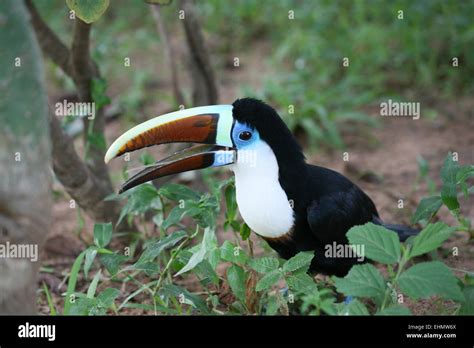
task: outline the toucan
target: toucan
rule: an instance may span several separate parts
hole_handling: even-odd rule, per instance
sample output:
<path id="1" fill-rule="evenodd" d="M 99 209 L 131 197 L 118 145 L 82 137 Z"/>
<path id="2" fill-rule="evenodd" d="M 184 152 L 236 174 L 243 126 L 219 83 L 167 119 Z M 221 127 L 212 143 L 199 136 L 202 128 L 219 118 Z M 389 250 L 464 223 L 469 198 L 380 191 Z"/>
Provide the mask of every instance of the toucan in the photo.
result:
<path id="1" fill-rule="evenodd" d="M 154 179 L 191 170 L 229 165 L 235 176 L 236 199 L 240 214 L 250 229 L 264 239 L 283 259 L 289 259 L 301 251 L 314 251 L 315 256 L 311 262 L 310 271 L 330 275 L 345 276 L 353 265 L 363 261 L 356 255 L 341 257 L 328 256 L 327 247 L 333 245 L 348 245 L 346 234 L 351 227 L 371 222 L 395 231 L 403 241 L 418 231 L 402 225 L 386 224 L 382 221 L 372 200 L 356 185 L 343 175 L 333 170 L 307 163 L 301 147 L 276 110 L 264 102 L 251 98 L 237 99 L 232 105 L 214 105 L 185 109 L 159 116 L 133 127 L 114 141 L 106 153 L 105 162 L 129 152 L 155 145 L 176 142 L 194 143 L 198 144 L 176 153 L 147 167 L 128 179 L 121 187 L 120 193 Z"/>

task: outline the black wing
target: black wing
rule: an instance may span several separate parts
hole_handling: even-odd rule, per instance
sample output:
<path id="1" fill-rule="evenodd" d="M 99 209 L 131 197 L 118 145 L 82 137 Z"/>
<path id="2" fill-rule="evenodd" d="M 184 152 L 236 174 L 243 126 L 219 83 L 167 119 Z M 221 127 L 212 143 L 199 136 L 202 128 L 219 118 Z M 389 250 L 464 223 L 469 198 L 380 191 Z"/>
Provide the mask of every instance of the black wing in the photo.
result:
<path id="1" fill-rule="evenodd" d="M 326 244 L 334 242 L 342 243 L 347 241 L 345 235 L 350 228 L 357 225 L 362 225 L 373 220 L 378 214 L 375 206 L 368 196 L 363 193 L 358 187 L 354 185 L 346 191 L 338 191 L 321 197 L 313 201 L 307 208 L 307 220 L 313 234 L 321 243 Z"/>
<path id="2" fill-rule="evenodd" d="M 371 222 L 378 218 L 378 213 L 374 204 L 370 198 L 359 188 L 339 173 L 333 172 L 323 172 L 318 168 L 319 175 L 314 177 L 318 180 L 317 186 L 322 188 L 306 208 L 307 223 L 313 236 L 318 242 L 318 247 L 315 251 L 315 257 L 310 268 L 315 271 L 341 276 L 345 275 L 354 264 L 361 262 L 360 258 L 336 258 L 326 255 L 327 246 L 332 247 L 334 242 L 339 245 L 344 245 L 348 242 L 346 234 L 351 227 Z"/>

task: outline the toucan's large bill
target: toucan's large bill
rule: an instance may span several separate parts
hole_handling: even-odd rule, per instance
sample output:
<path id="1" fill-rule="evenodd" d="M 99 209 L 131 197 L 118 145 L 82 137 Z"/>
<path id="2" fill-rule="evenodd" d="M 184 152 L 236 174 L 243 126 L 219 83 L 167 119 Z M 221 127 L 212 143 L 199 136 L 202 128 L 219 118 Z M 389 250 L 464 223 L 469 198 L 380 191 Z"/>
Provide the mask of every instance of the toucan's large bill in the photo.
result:
<path id="1" fill-rule="evenodd" d="M 105 156 L 105 162 L 107 163 L 114 158 L 130 152 L 150 146 L 168 143 L 179 142 L 206 144 L 190 147 L 147 167 L 133 176 L 122 185 L 120 193 L 124 192 L 142 183 L 169 175 L 193 170 L 230 164 L 236 160 L 236 153 L 232 138 L 232 130 L 234 123 L 234 119 L 232 115 L 232 105 L 215 105 L 187 109 L 166 114 L 149 120 L 134 127 L 122 135 L 112 143 Z"/>

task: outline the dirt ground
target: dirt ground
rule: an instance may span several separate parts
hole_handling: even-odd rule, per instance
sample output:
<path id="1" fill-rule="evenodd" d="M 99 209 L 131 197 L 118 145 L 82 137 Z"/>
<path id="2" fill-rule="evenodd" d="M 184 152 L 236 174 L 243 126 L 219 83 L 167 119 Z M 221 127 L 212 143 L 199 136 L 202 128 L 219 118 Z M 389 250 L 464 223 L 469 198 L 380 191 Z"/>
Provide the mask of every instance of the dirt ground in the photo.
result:
<path id="1" fill-rule="evenodd" d="M 418 171 L 416 159 L 421 154 L 430 164 L 431 177 L 439 184 L 439 170 L 448 151 L 458 152 L 460 164 L 474 163 L 474 100 L 465 99 L 453 101 L 439 108 L 435 105 L 421 105 L 421 116 L 419 120 L 404 118 L 383 118 L 377 115 L 377 107 L 369 106 L 364 110 L 379 121 L 379 128 L 360 130 L 355 126 L 349 124 L 344 126 L 349 161 L 343 161 L 343 151 L 329 151 L 318 149 L 305 149 L 309 163 L 325 166 L 341 172 L 356 183 L 373 199 L 383 220 L 388 222 L 409 224 L 410 217 L 420 199 L 428 193 L 424 184 L 417 188 L 413 187 Z M 42 286 L 43 282 L 47 283 L 52 291 L 54 301 L 59 308 L 62 301 L 61 295 L 66 289 L 64 281 L 74 259 L 84 248 L 86 243 L 92 243 L 92 221 L 83 215 L 83 226 L 78 221 L 78 210 L 70 207 L 69 198 L 64 192 L 59 183 L 54 183 L 55 201 L 53 209 L 53 224 L 47 241 L 38 285 Z M 273 73 L 264 59 L 270 51 L 269 47 L 263 44 L 252 48 L 241 58 L 242 64 L 239 69 L 220 71 L 220 102 L 229 103 L 242 96 L 240 86 L 244 84 L 253 86 L 256 90 L 261 87 L 264 78 Z M 446 261 L 452 268 L 474 271 L 474 244 L 467 244 L 467 236 L 459 232 L 444 244 L 443 249 Z M 438 301 L 426 300 L 410 306 L 414 313 L 421 314 L 440 311 Z M 118 120 L 107 125 L 107 139 L 110 144 L 125 128 Z M 474 206 L 461 201 L 464 215 L 474 221 Z M 40 313 L 50 313 L 43 293 L 38 299 L 38 306 Z M 167 108 L 158 102 L 148 107 L 156 115 Z M 448 211 L 442 210 L 438 216 L 448 223 L 455 223 Z M 423 116 L 424 107 L 436 110 L 439 115 L 435 118 Z M 118 173 L 122 165 L 118 162 L 112 164 L 112 173 Z M 219 240 L 230 238 L 230 234 L 219 231 Z M 459 256 L 452 256 L 450 250 L 455 246 L 459 248 Z M 404 209 L 397 208 L 399 198 L 404 200 Z M 169 88 L 167 81 L 160 81 L 160 88 Z M 352 126 L 358 132 L 347 132 Z M 191 289 L 197 284 L 185 284 Z M 257 250 L 257 254 L 262 254 L 260 245 Z M 252 239 L 259 245 L 257 236 Z"/>

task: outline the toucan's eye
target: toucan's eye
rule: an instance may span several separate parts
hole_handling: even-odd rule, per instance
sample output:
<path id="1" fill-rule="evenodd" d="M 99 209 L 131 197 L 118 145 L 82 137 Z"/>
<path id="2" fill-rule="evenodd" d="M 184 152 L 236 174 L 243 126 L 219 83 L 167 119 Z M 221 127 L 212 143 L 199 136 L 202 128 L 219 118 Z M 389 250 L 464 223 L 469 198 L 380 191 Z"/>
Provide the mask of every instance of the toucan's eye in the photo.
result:
<path id="1" fill-rule="evenodd" d="M 246 141 L 248 140 L 252 137 L 252 133 L 248 131 L 244 131 L 239 134 L 239 139 L 244 140 L 242 141 Z"/>

